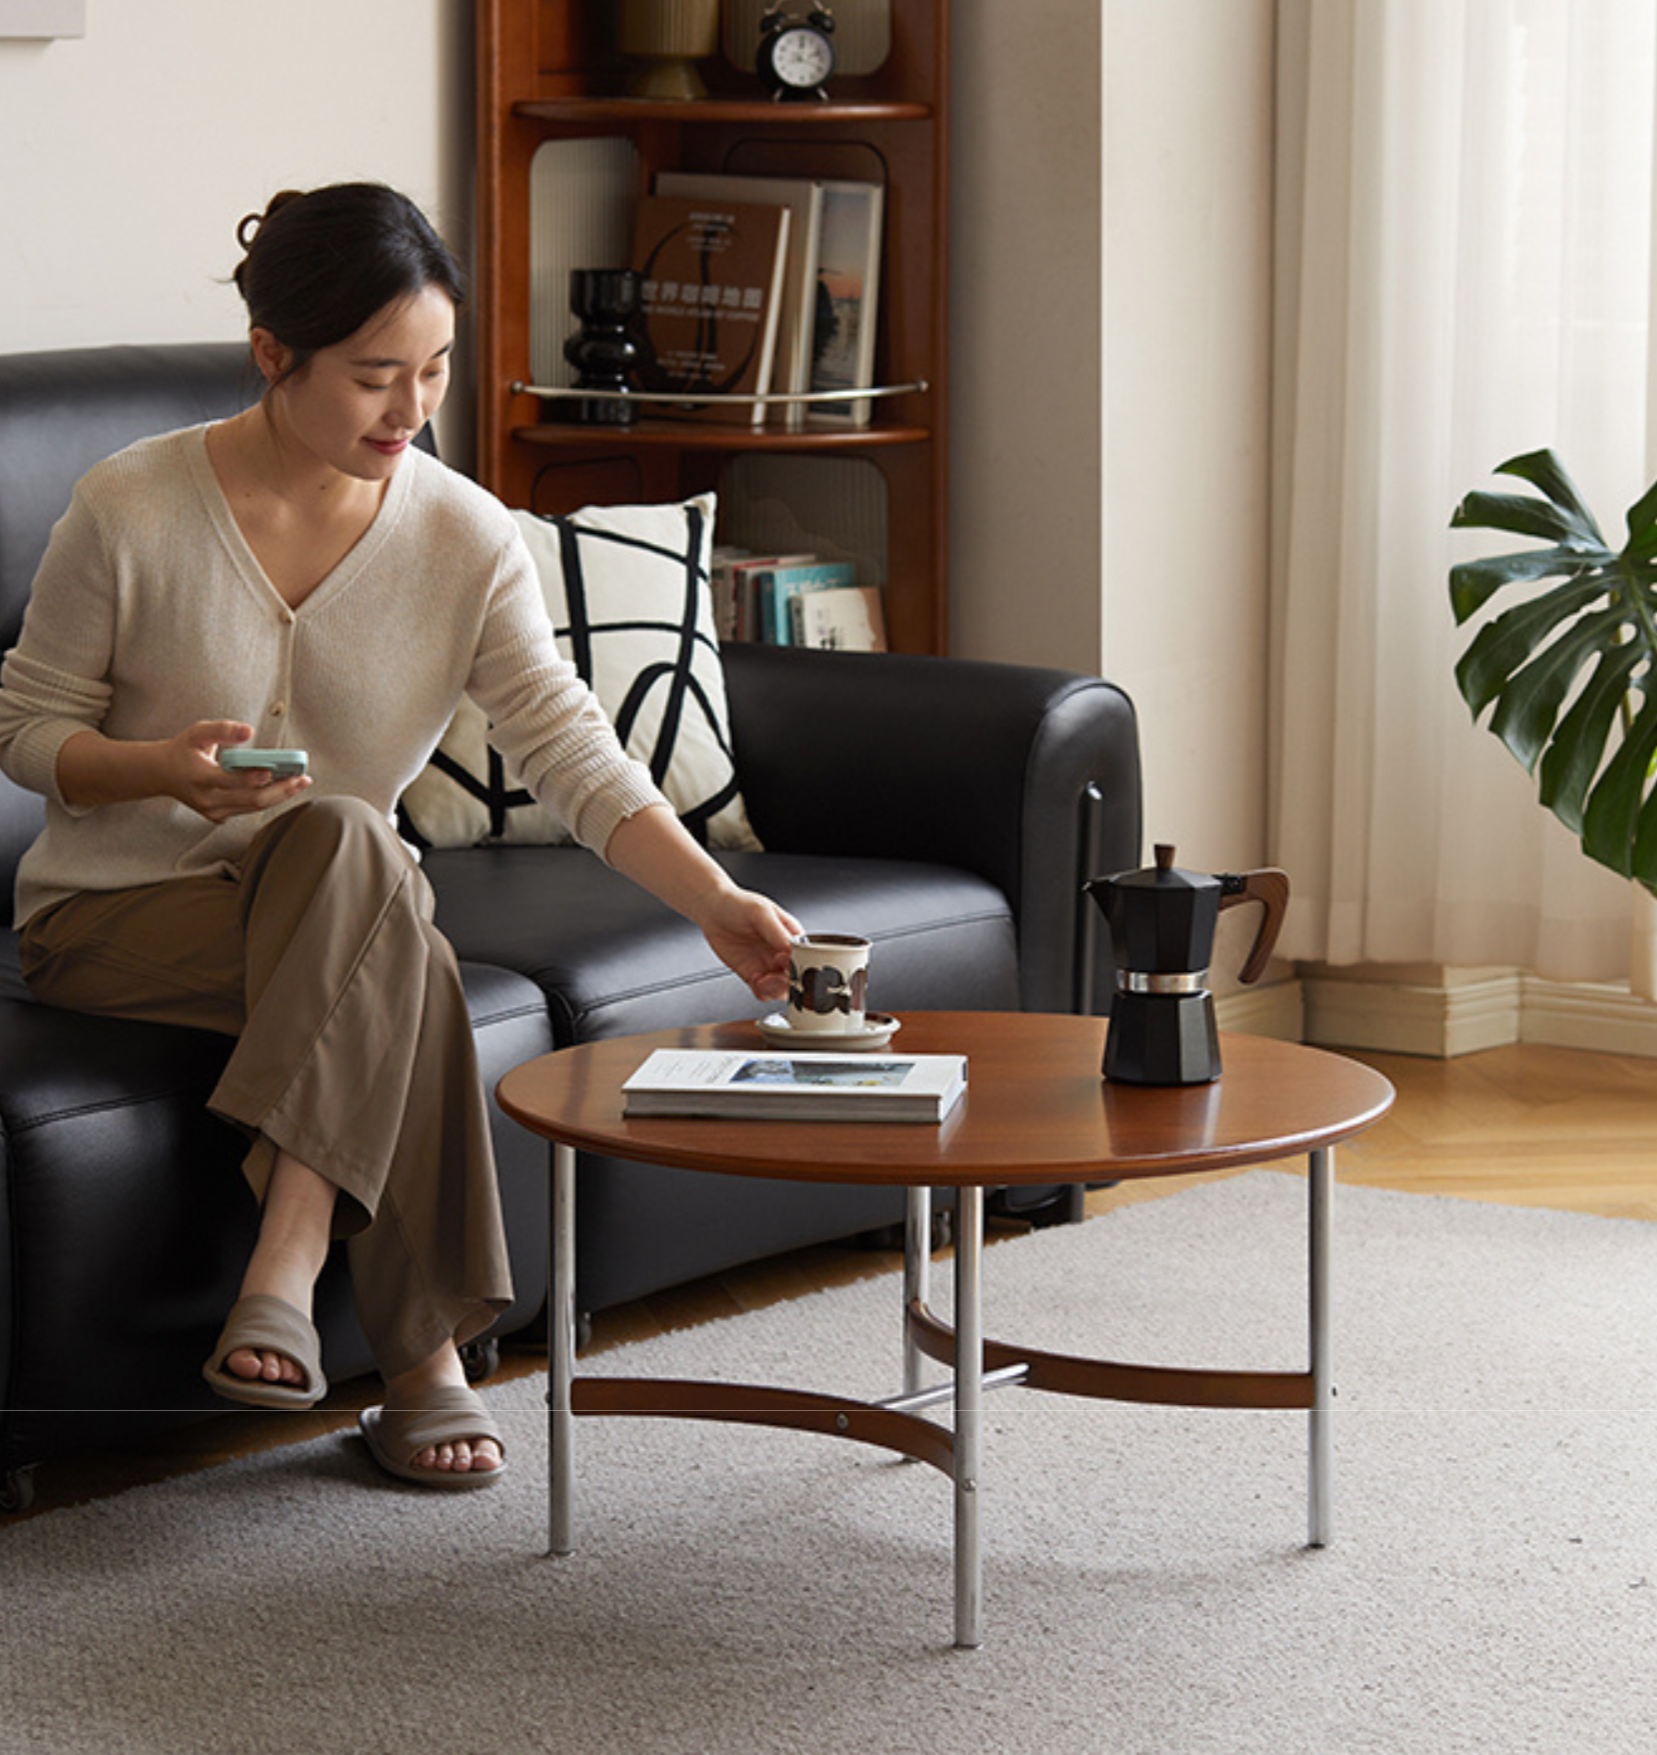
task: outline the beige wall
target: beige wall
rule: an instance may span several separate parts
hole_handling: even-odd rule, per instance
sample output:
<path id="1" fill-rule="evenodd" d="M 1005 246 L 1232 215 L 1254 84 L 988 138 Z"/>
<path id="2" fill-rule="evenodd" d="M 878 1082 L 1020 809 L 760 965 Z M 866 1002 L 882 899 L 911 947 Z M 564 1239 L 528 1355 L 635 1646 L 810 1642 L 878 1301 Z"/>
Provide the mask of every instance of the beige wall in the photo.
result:
<path id="1" fill-rule="evenodd" d="M 1273 0 L 1051 0 L 1019 7 L 966 2 L 955 9 L 952 331 L 952 626 L 957 653 L 1101 670 L 1130 690 L 1141 716 L 1148 838 L 1175 841 L 1182 863 L 1211 868 L 1256 863 L 1264 848 L 1265 673 L 1270 310 Z"/>
<path id="2" fill-rule="evenodd" d="M 278 188 L 352 179 L 382 179 L 408 191 L 463 250 L 469 246 L 471 212 L 471 4 L 464 0 L 91 0 L 85 38 L 51 43 L 0 41 L 0 347 L 8 351 L 74 345 L 237 338 L 246 331 L 240 303 L 226 279 L 237 258 L 234 225 Z"/>
<path id="3" fill-rule="evenodd" d="M 950 465 L 951 647 L 958 654 L 1097 671 L 1101 662 L 1100 531 L 1101 8 L 1097 0 L 1041 0 L 1040 6 L 968 0 L 954 7 L 952 60 Z"/>

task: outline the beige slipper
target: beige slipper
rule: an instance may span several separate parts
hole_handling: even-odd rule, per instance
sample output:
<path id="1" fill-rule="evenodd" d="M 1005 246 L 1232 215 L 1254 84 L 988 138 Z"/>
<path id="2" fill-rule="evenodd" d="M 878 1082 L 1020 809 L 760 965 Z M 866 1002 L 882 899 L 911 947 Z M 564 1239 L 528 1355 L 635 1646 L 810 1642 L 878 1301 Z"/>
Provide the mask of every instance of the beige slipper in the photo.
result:
<path id="1" fill-rule="evenodd" d="M 203 1368 L 204 1378 L 219 1395 L 244 1404 L 264 1408 L 309 1409 L 328 1392 L 321 1366 L 320 1339 L 314 1326 L 297 1308 L 272 1295 L 252 1294 L 239 1299 L 230 1312 L 213 1353 Z M 228 1354 L 243 1349 L 278 1352 L 296 1364 L 306 1376 L 304 1386 L 243 1378 L 225 1368 Z"/>
<path id="2" fill-rule="evenodd" d="M 359 1413 L 359 1428 L 374 1458 L 389 1475 L 424 1486 L 444 1490 L 476 1489 L 494 1484 L 506 1471 L 504 1442 L 480 1395 L 467 1386 L 452 1386 L 431 1391 L 421 1409 L 391 1409 L 378 1405 Z M 502 1450 L 502 1461 L 495 1469 L 460 1471 L 421 1467 L 412 1460 L 427 1449 L 464 1440 L 475 1443 L 479 1439 L 492 1439 Z"/>

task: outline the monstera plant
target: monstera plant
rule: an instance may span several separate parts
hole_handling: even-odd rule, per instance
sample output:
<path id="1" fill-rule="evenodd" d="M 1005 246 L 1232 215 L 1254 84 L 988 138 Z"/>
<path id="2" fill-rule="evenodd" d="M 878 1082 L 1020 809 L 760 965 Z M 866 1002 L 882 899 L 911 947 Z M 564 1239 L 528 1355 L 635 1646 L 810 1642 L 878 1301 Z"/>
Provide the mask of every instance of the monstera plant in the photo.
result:
<path id="1" fill-rule="evenodd" d="M 1456 680 L 1476 719 L 1492 706 L 1489 728 L 1538 780 L 1540 801 L 1577 835 L 1587 856 L 1657 893 L 1657 798 L 1651 787 L 1657 736 L 1657 484 L 1627 511 L 1628 541 L 1612 550 L 1555 454 L 1543 449 L 1507 461 L 1495 472 L 1528 483 L 1536 493 L 1471 492 L 1454 513 L 1451 527 L 1486 529 L 1538 540 L 1546 546 L 1460 563 L 1450 573 L 1451 601 L 1457 625 L 1467 624 L 1508 587 L 1530 588 L 1482 624 L 1456 666 Z"/>

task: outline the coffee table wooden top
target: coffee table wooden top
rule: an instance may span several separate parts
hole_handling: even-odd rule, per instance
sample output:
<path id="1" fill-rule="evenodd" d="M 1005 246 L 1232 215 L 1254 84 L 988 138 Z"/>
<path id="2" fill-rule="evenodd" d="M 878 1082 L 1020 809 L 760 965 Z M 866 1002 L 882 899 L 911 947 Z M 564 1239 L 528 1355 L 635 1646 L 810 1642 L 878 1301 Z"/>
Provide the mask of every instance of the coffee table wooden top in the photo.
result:
<path id="1" fill-rule="evenodd" d="M 528 1062 L 502 1078 L 496 1092 L 504 1112 L 536 1134 L 582 1149 L 660 1165 L 773 1178 L 875 1184 L 989 1185 L 1130 1179 L 1297 1157 L 1359 1132 L 1385 1113 L 1395 1096 L 1387 1079 L 1360 1063 L 1313 1048 L 1245 1035 L 1221 1035 L 1223 1076 L 1211 1085 L 1176 1088 L 1129 1087 L 1101 1078 L 1105 1022 L 1066 1014 L 907 1013 L 889 1053 L 963 1053 L 968 1057 L 969 1093 L 942 1125 L 624 1118 L 620 1087 L 654 1049 L 767 1048 L 752 1021 L 672 1030 L 577 1045 Z"/>

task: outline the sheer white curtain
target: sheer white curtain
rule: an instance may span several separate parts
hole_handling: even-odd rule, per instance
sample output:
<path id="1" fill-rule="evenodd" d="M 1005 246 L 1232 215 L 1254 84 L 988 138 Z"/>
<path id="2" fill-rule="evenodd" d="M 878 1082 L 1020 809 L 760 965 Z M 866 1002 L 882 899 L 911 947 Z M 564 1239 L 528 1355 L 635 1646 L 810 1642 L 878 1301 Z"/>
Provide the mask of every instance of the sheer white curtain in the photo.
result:
<path id="1" fill-rule="evenodd" d="M 1451 676 L 1464 641 L 1447 607 L 1447 567 L 1479 546 L 1446 528 L 1456 501 L 1507 457 L 1545 445 L 1558 450 L 1614 543 L 1656 457 L 1648 402 L 1657 8 L 1650 0 L 1281 0 L 1273 561 L 1272 852 L 1296 884 L 1283 951 L 1320 961 L 1517 965 L 1565 980 L 1617 981 L 1629 974 L 1631 886 L 1587 861 L 1569 832 L 1536 802 L 1532 780 L 1466 709 Z"/>

